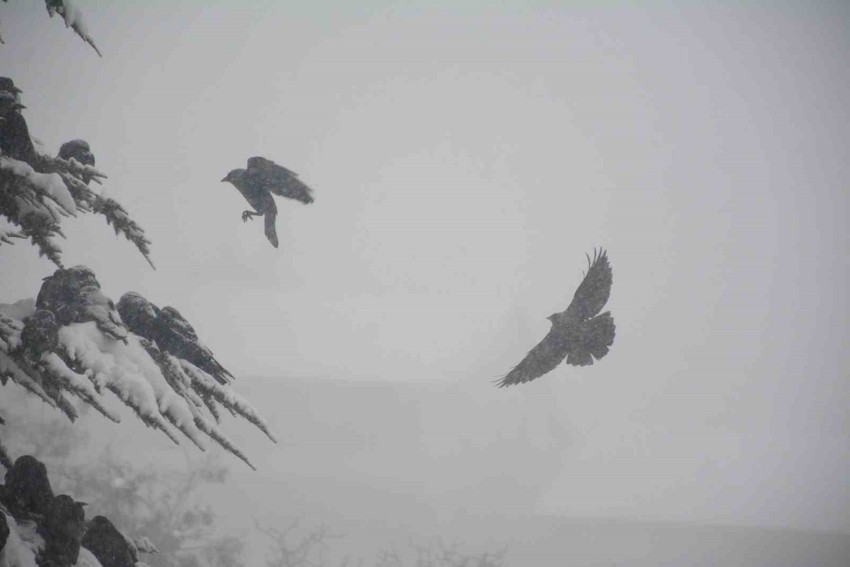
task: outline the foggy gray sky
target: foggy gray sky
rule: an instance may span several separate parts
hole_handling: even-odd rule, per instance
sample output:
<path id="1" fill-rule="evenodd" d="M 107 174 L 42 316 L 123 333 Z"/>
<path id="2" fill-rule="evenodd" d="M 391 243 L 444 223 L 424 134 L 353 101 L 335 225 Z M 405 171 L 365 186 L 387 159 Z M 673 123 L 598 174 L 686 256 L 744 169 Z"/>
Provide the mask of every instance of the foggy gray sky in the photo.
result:
<path id="1" fill-rule="evenodd" d="M 97 217 L 66 223 L 65 264 L 89 264 L 111 298 L 133 289 L 159 305 L 175 305 L 239 380 L 235 386 L 281 427 L 286 378 L 409 382 L 432 393 L 444 387 L 452 401 L 421 402 L 424 413 L 407 442 L 436 462 L 454 462 L 466 442 L 523 455 L 508 429 L 529 419 L 523 442 L 542 444 L 528 461 L 536 483 L 527 510 L 550 513 L 773 525 L 850 531 L 850 368 L 847 290 L 850 286 L 849 107 L 850 9 L 842 2 L 782 3 L 622 2 L 230 3 L 151 1 L 140 3 L 80 2 L 103 59 L 32 1 L 2 5 L 2 72 L 21 85 L 30 129 L 52 152 L 72 137 L 89 140 L 111 196 L 119 200 L 150 235 L 156 271 Z M 610 303 L 618 333 L 610 355 L 590 368 L 562 367 L 530 385 L 497 392 L 490 383 L 511 368 L 548 330 L 547 314 L 566 308 L 593 246 L 607 247 L 615 276 Z M 264 155 L 297 172 L 316 192 L 313 206 L 279 200 L 277 251 L 263 237 L 261 222 L 241 223 L 245 200 L 221 177 L 253 155 Z M 1 301 L 33 296 L 53 266 L 26 245 L 2 248 Z M 250 450 L 264 480 L 297 466 L 297 451 L 257 443 Z M 367 451 L 345 465 L 376 466 Z M 385 411 L 377 406 L 348 410 L 354 415 Z"/>

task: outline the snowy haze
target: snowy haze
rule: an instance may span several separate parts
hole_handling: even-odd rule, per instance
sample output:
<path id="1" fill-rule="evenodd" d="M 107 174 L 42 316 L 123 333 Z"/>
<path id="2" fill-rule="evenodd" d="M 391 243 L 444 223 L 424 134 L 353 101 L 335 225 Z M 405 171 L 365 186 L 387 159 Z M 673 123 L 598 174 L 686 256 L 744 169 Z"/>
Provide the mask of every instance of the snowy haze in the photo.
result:
<path id="1" fill-rule="evenodd" d="M 157 1 L 138 3 L 79 2 L 103 59 L 32 1 L 2 5 L 2 72 L 21 86 L 30 130 L 53 153 L 72 137 L 90 142 L 107 189 L 149 233 L 156 270 L 97 217 L 66 223 L 65 265 L 87 264 L 113 299 L 130 290 L 179 309 L 238 380 L 234 388 L 255 404 L 286 442 L 274 447 L 246 429 L 243 444 L 260 473 L 238 471 L 237 487 L 265 518 L 275 513 L 265 493 L 297 485 L 305 507 L 345 509 L 353 516 L 375 503 L 356 501 L 364 483 L 390 494 L 404 493 L 433 514 L 545 514 L 850 531 L 850 356 L 848 350 L 850 120 L 847 108 L 850 8 L 843 2 L 646 2 L 628 6 L 618 2 L 217 3 Z M 492 385 L 548 331 L 547 315 L 566 308 L 594 246 L 607 248 L 615 277 L 610 303 L 618 333 L 609 355 L 591 368 L 562 367 L 529 385 L 498 391 Z M 314 205 L 278 200 L 280 249 L 270 247 L 259 220 L 243 224 L 238 216 L 248 205 L 223 176 L 260 154 L 296 171 L 316 191 Z M 24 244 L 2 248 L 1 302 L 32 296 L 54 267 Z M 136 436 L 137 443 L 166 445 L 169 441 L 151 432 Z M 339 423 L 298 429 L 315 414 Z"/>

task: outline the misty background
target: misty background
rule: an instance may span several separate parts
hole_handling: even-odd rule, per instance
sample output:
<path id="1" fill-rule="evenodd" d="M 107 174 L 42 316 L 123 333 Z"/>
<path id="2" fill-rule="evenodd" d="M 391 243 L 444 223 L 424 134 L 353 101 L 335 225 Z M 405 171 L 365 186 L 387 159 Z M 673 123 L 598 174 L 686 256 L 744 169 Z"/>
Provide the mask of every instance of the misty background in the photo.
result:
<path id="1" fill-rule="evenodd" d="M 143 3 L 80 2 L 103 60 L 33 1 L 2 5 L 2 72 L 20 85 L 31 132 L 53 153 L 69 138 L 87 139 L 107 180 L 104 191 L 120 201 L 153 241 L 154 271 L 98 218 L 66 221 L 65 265 L 88 264 L 112 299 L 130 290 L 180 310 L 237 380 L 233 387 L 259 410 L 282 441 L 275 447 L 239 423 L 227 424 L 260 472 L 234 464 L 229 489 L 214 496 L 236 529 L 286 514 L 307 514 L 354 534 L 358 524 L 373 526 L 372 535 L 437 534 L 512 549 L 558 549 L 553 521 L 634 521 L 834 532 L 850 538 L 850 367 L 847 290 L 850 286 L 849 107 L 850 6 L 843 2 L 641 2 L 219 3 L 153 0 Z M 561 367 L 533 383 L 501 391 L 492 387 L 550 328 L 546 316 L 567 306 L 594 246 L 607 248 L 615 276 L 610 302 L 618 333 L 609 355 L 590 368 Z M 260 154 L 296 171 L 316 192 L 313 206 L 278 200 L 280 249 L 271 248 L 258 221 L 241 223 L 244 198 L 221 177 Z M 91 414 L 81 423 L 143 465 L 176 460 L 167 440 L 129 419 L 113 429 Z M 2 249 L 1 302 L 34 296 L 53 266 L 22 244 Z M 637 537 L 629 561 L 658 548 Z M 600 543 L 593 560 L 624 559 Z M 50 411 L 35 405 L 34 420 Z"/>

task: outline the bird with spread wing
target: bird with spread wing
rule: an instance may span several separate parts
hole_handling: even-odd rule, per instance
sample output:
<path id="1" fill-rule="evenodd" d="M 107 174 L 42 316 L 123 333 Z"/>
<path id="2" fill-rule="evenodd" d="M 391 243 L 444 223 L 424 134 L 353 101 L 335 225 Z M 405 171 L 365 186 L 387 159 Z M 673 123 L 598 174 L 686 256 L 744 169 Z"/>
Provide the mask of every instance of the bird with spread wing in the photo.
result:
<path id="1" fill-rule="evenodd" d="M 313 202 L 312 189 L 298 179 L 298 175 L 292 171 L 279 165 L 272 161 L 262 157 L 250 157 L 247 162 L 247 169 L 235 169 L 229 172 L 222 182 L 229 182 L 234 185 L 256 211 L 245 210 L 242 214 L 243 223 L 255 216 L 264 216 L 266 237 L 276 249 L 279 243 L 275 225 L 277 213 L 277 208 L 272 194 L 296 200 L 308 205 Z"/>
<path id="2" fill-rule="evenodd" d="M 599 314 L 609 298 L 612 284 L 612 272 L 606 252 L 601 249 L 594 252 L 593 260 L 588 256 L 588 271 L 576 291 L 572 301 L 566 310 L 550 315 L 551 328 L 543 340 L 530 351 L 523 360 L 498 382 L 498 386 L 502 387 L 529 382 L 553 370 L 566 358 L 567 365 L 582 366 L 593 364 L 594 359 L 599 360 L 607 354 L 615 336 L 615 326 L 610 311 Z"/>

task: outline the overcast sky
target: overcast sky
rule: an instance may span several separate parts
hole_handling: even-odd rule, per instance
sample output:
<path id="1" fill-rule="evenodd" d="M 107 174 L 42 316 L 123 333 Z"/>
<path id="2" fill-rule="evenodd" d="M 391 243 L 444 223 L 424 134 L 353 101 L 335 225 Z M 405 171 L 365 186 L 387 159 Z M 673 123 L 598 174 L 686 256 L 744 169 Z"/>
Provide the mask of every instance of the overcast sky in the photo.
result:
<path id="1" fill-rule="evenodd" d="M 516 422 L 531 412 L 540 415 L 541 438 L 566 429 L 571 443 L 545 448 L 549 470 L 529 509 L 551 513 L 669 518 L 678 520 L 779 525 L 850 531 L 850 366 L 847 291 L 850 287 L 849 106 L 850 10 L 845 2 L 212 2 L 159 0 L 108 3 L 80 0 L 103 60 L 34 1 L 0 5 L 2 72 L 21 86 L 30 130 L 52 152 L 70 138 L 86 138 L 106 175 L 105 191 L 123 204 L 151 237 L 156 272 L 98 217 L 67 222 L 64 263 L 90 265 L 111 298 L 133 289 L 157 304 L 176 306 L 240 381 L 235 384 L 275 422 L 277 385 L 289 378 L 431 383 L 429 389 L 461 390 L 475 412 L 452 411 L 445 431 L 435 402 L 433 457 L 457 437 L 488 436 L 473 420 Z M 491 386 L 548 331 L 547 315 L 566 308 L 594 246 L 607 248 L 615 277 L 610 303 L 618 332 L 610 355 L 590 368 L 562 367 L 530 385 L 501 391 Z M 270 247 L 259 220 L 242 224 L 243 197 L 221 177 L 260 154 L 299 173 L 316 190 L 314 205 L 278 200 L 280 249 Z M 0 249 L 0 301 L 31 297 L 54 267 L 27 245 Z M 284 457 L 258 444 L 251 457 L 270 470 Z"/>

